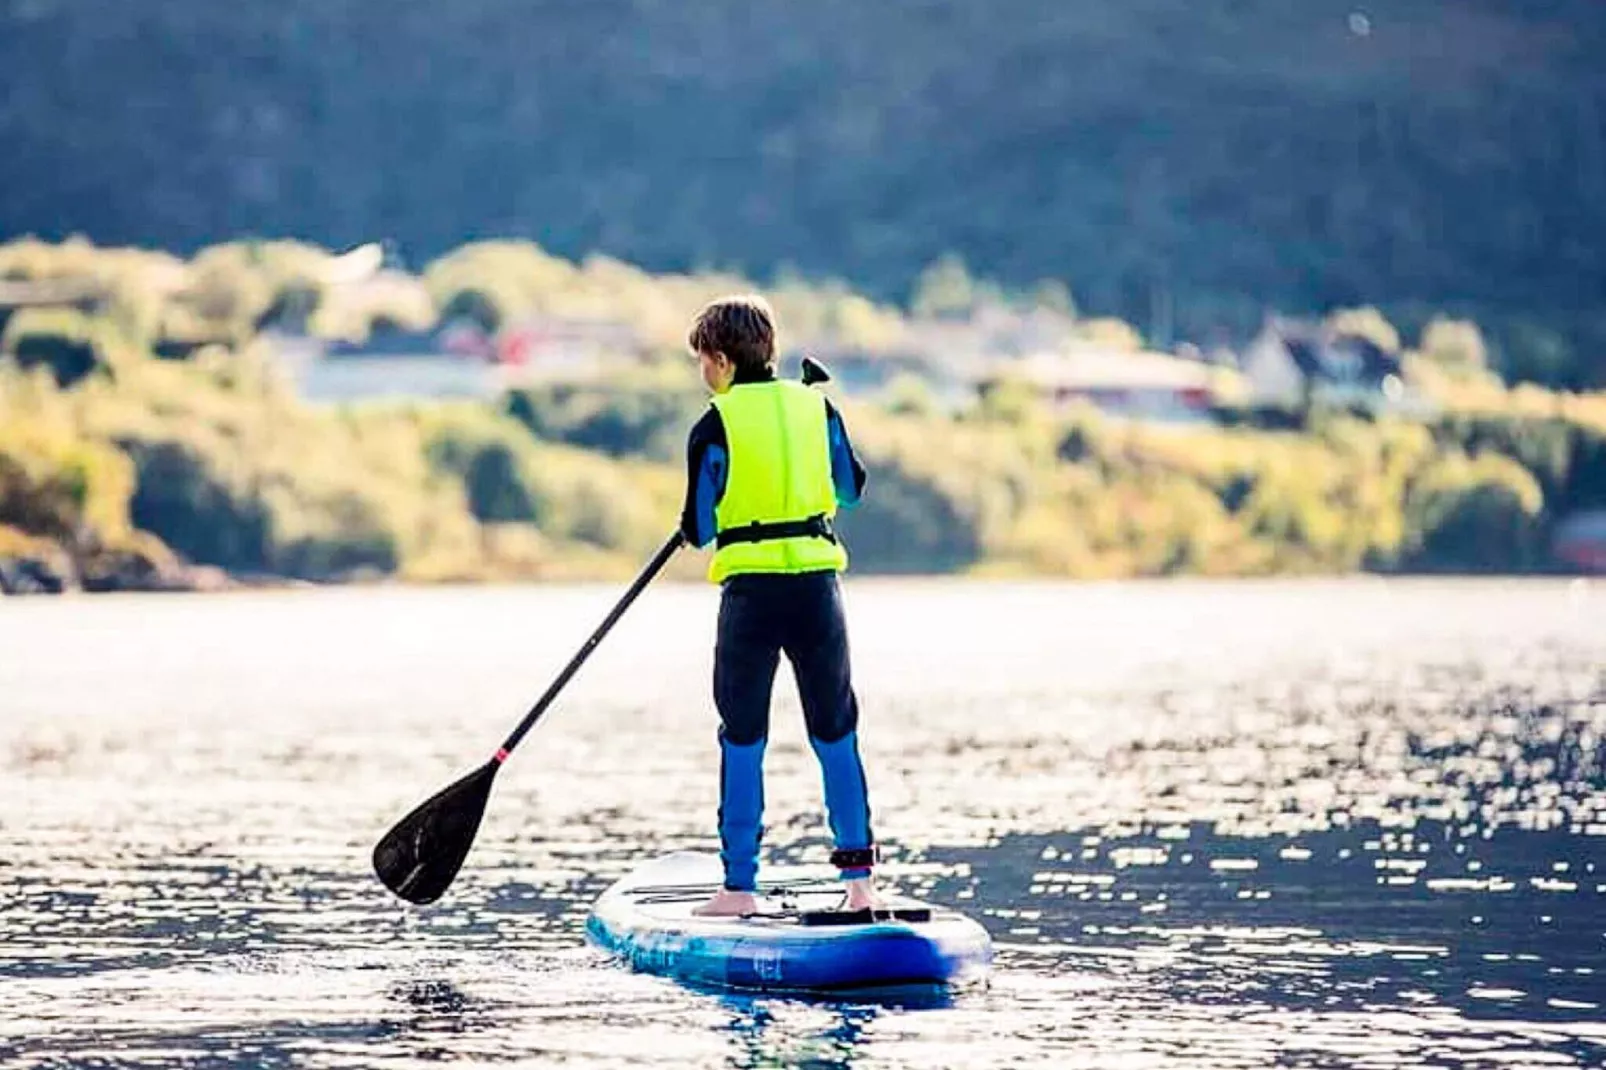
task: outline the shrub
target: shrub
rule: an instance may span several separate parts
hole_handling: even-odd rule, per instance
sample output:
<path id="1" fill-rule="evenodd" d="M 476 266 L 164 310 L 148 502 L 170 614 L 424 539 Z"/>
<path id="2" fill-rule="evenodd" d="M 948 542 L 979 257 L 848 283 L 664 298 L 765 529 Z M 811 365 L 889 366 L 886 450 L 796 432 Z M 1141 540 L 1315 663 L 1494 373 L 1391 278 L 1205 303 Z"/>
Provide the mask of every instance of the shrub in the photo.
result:
<path id="1" fill-rule="evenodd" d="M 894 457 L 872 464 L 869 475 L 873 488 L 862 505 L 840 517 L 840 525 L 856 566 L 868 571 L 895 573 L 943 572 L 966 569 L 982 560 L 981 536 L 975 524 L 963 514 L 964 505 L 938 482 Z"/>
<path id="2" fill-rule="evenodd" d="M 1372 307 L 1336 309 L 1326 317 L 1325 324 L 1340 335 L 1367 339 L 1387 354 L 1398 354 L 1402 346 L 1398 329 L 1377 309 Z"/>
<path id="3" fill-rule="evenodd" d="M 499 298 L 485 289 L 469 286 L 446 295 L 441 312 L 441 319 L 446 322 L 461 319 L 475 324 L 488 334 L 496 333 L 510 317 L 508 306 L 513 302 L 505 297 Z"/>
<path id="4" fill-rule="evenodd" d="M 0 419 L 0 524 L 76 546 L 112 541 L 125 537 L 130 532 L 129 505 L 134 481 L 132 464 L 115 450 L 97 442 L 77 438 L 67 429 L 13 414 Z"/>
<path id="5" fill-rule="evenodd" d="M 1529 472 L 1506 456 L 1490 453 L 1471 458 L 1457 452 L 1437 458 L 1411 487 L 1405 502 L 1408 529 L 1407 552 L 1402 562 L 1408 567 L 1440 571 L 1498 572 L 1531 568 L 1535 563 L 1539 545 L 1539 522 L 1544 502 L 1539 484 Z"/>
<path id="6" fill-rule="evenodd" d="M 1448 369 L 1475 373 L 1485 370 L 1488 364 L 1487 346 L 1478 325 L 1470 321 L 1435 318 L 1424 329 L 1419 348 L 1423 356 L 1434 363 Z"/>
<path id="7" fill-rule="evenodd" d="M 84 314 L 70 309 L 22 309 L 7 324 L 0 346 L 24 371 L 42 367 L 50 373 L 58 385 L 69 386 L 76 384 L 98 369 L 106 367 L 108 363 L 95 323 Z"/>
<path id="8" fill-rule="evenodd" d="M 391 273 L 380 287 L 332 288 L 328 253 L 292 243 L 239 242 L 205 251 L 188 264 L 157 254 L 22 242 L 0 247 L 0 273 L 93 280 L 105 295 L 95 312 L 29 309 L 9 320 L 0 372 L 0 527 L 33 555 L 48 541 L 88 583 L 157 582 L 171 555 L 158 536 L 192 559 L 237 570 L 326 578 L 369 572 L 423 580 L 628 572 L 674 525 L 682 489 L 684 436 L 707 402 L 684 358 L 636 367 L 627 378 L 519 390 L 498 408 L 474 402 L 310 409 L 289 396 L 249 338 L 269 319 L 326 332 L 389 314 L 406 323 L 436 307 L 418 280 Z M 1482 342 L 1470 325 L 1442 321 L 1427 332 L 1433 358 L 1408 354 L 1413 375 L 1427 375 L 1450 410 L 1425 426 L 1314 410 L 1290 414 L 1229 409 L 1232 427 L 1179 430 L 1110 421 L 1091 408 L 1069 413 L 1046 406 L 1027 383 L 1005 380 L 960 417 L 945 416 L 925 385 L 899 380 L 879 407 L 846 404 L 848 423 L 872 479 L 866 503 L 841 518 L 858 570 L 891 572 L 990 571 L 1079 576 L 1420 568 L 1527 568 L 1539 564 L 1539 536 L 1557 514 L 1606 505 L 1606 400 L 1502 385 L 1478 366 Z M 651 345 L 682 350 L 687 317 L 702 299 L 751 284 L 718 274 L 656 276 L 600 256 L 576 266 L 520 241 L 465 246 L 429 268 L 433 299 L 489 323 L 533 313 L 629 321 Z M 875 350 L 903 334 L 904 317 L 836 285 L 788 281 L 776 293 L 787 333 Z M 928 277 L 933 313 L 996 304 L 1001 296 L 949 260 Z M 1368 309 L 1335 313 L 1334 322 L 1391 344 L 1389 323 Z M 138 360 L 149 334 L 185 360 Z M 1081 325 L 1135 345 L 1116 323 Z"/>
<path id="9" fill-rule="evenodd" d="M 941 406 L 931 386 L 924 378 L 908 373 L 900 373 L 891 380 L 884 389 L 882 403 L 886 410 L 894 415 L 933 418 L 940 414 Z"/>
<path id="10" fill-rule="evenodd" d="M 550 536 L 637 555 L 659 544 L 673 529 L 679 520 L 679 497 L 684 476 L 678 469 L 632 461 L 618 461 L 567 447 L 547 445 L 540 448 L 534 472 L 535 483 L 548 509 L 540 527 Z"/>
<path id="11" fill-rule="evenodd" d="M 407 533 L 389 517 L 375 495 L 349 490 L 326 493 L 285 492 L 285 487 L 270 489 L 263 502 L 269 521 L 270 540 L 266 557 L 267 567 L 275 573 L 311 579 L 337 578 L 354 573 L 369 572 L 387 575 L 401 570 Z"/>
<path id="12" fill-rule="evenodd" d="M 1519 463 L 1537 479 L 1550 509 L 1562 512 L 1606 505 L 1606 428 L 1562 415 L 1508 412 L 1456 412 L 1443 415 L 1433 426 L 1434 436 L 1443 446 L 1469 453 L 1497 452 Z"/>
<path id="13" fill-rule="evenodd" d="M 245 472 L 229 471 L 222 444 L 195 433 L 186 434 L 173 428 L 167 435 L 124 437 L 120 444 L 134 464 L 138 482 L 130 510 L 134 525 L 157 536 L 189 560 L 237 571 L 268 571 L 271 567 L 272 526 L 267 505 L 262 501 Z"/>
<path id="14" fill-rule="evenodd" d="M 519 424 L 479 408 L 453 407 L 426 418 L 426 453 L 433 468 L 462 482 L 471 513 L 482 522 L 540 522 L 545 510 L 534 476 L 536 444 Z"/>
<path id="15" fill-rule="evenodd" d="M 505 411 L 538 437 L 583 448 L 597 450 L 616 457 L 641 455 L 661 461 L 682 458 L 687 434 L 707 403 L 706 398 L 687 383 L 666 386 L 650 381 L 642 384 L 613 382 L 590 385 L 564 384 L 528 388 L 510 393 Z"/>

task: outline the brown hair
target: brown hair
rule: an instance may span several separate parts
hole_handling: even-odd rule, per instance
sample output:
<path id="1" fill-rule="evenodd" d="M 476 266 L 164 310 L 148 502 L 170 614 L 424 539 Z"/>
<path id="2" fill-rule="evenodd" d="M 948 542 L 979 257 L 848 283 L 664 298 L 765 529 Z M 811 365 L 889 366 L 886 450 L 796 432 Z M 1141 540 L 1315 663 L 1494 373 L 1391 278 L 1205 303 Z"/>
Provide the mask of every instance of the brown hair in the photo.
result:
<path id="1" fill-rule="evenodd" d="M 689 333 L 688 342 L 693 351 L 700 354 L 723 353 L 735 366 L 739 375 L 749 376 L 772 372 L 776 366 L 774 317 L 767 302 L 758 295 L 732 295 L 710 302 L 699 313 Z"/>

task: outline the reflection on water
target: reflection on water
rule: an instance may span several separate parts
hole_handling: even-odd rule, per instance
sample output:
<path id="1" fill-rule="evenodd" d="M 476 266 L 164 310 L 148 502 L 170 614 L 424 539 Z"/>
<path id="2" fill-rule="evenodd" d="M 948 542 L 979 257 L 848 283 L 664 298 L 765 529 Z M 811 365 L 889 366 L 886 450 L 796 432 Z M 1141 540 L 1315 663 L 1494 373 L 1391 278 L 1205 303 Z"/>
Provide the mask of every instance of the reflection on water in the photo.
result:
<path id="1" fill-rule="evenodd" d="M 399 813 L 482 757 L 612 600 L 612 590 L 385 591 L 0 603 L 0 1066 L 409 1066 L 448 1061 L 593 1067 L 1415 1066 L 1606 1065 L 1606 592 L 1580 585 L 1387 583 L 1058 586 L 858 583 L 849 590 L 876 820 L 901 886 L 976 914 L 1000 948 L 992 983 L 934 999 L 808 1000 L 700 991 L 624 971 L 582 943 L 583 916 L 598 891 L 642 857 L 711 843 L 714 736 L 706 697 L 712 593 L 665 586 L 640 603 L 503 775 L 469 865 L 445 902 L 419 910 L 392 901 L 366 871 L 370 843 Z M 794 695 L 783 684 L 769 769 L 770 843 L 777 860 L 822 860 L 826 846 Z"/>
<path id="2" fill-rule="evenodd" d="M 816 1009 L 801 1001 L 784 1002 L 747 996 L 725 996 L 719 1001 L 730 1013 L 730 1022 L 724 1027 L 734 1040 L 728 1064 L 733 1070 L 760 1070 L 775 1067 L 794 1067 L 803 1070 L 845 1070 L 853 1065 L 867 1024 L 874 1020 L 878 1009 L 872 1006 L 841 1005 Z M 819 1019 L 811 1025 L 791 1020 L 796 1016 Z"/>

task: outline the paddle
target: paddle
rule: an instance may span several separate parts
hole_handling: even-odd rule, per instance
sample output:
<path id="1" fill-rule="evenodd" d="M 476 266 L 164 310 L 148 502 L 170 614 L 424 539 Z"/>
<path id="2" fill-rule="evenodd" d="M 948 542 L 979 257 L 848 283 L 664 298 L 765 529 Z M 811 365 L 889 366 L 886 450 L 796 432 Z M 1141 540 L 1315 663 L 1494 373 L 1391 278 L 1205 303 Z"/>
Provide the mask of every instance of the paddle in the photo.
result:
<path id="1" fill-rule="evenodd" d="M 372 858 L 374 870 L 386 887 L 400 897 L 417 905 L 435 902 L 451 884 L 473 844 L 497 771 L 620 617 L 683 544 L 683 536 L 678 531 L 667 540 L 632 583 L 623 596 L 488 762 L 436 794 L 401 819 L 375 846 Z M 802 380 L 807 386 L 829 381 L 830 373 L 821 363 L 806 355 L 802 360 Z"/>
<path id="2" fill-rule="evenodd" d="M 415 904 L 428 904 L 439 898 L 451 884 L 473 844 L 497 771 L 620 617 L 683 544 L 683 536 L 677 531 L 664 543 L 599 626 L 486 764 L 439 792 L 401 819 L 374 847 L 372 864 L 381 881 L 396 895 Z"/>

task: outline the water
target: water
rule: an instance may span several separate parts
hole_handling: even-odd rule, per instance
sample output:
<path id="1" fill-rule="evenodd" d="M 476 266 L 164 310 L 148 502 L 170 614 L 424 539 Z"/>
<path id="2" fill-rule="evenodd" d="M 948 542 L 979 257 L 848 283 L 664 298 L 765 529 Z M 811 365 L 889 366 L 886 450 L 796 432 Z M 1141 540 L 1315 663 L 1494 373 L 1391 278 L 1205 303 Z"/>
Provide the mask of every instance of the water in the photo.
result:
<path id="1" fill-rule="evenodd" d="M 367 872 L 369 846 L 400 813 L 485 757 L 615 598 L 616 589 L 380 590 L 0 602 L 0 1066 L 408 1067 L 449 1061 L 515 1066 L 864 1067 L 1600 1066 L 1606 1053 L 1606 589 L 1579 583 L 1200 583 L 1068 586 L 855 581 L 848 592 L 876 822 L 898 884 L 975 914 L 1000 949 L 992 982 L 919 1006 L 710 994 L 623 970 L 583 943 L 583 916 L 598 890 L 643 857 L 712 843 L 716 758 L 708 687 L 714 592 L 662 585 L 637 605 L 501 776 L 473 856 L 445 902 L 420 910 L 393 901 Z M 781 860 L 824 859 L 817 781 L 791 686 L 782 679 L 769 764 L 770 843 Z"/>

